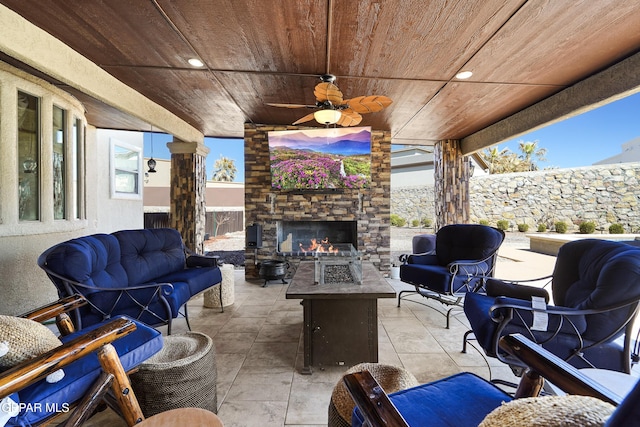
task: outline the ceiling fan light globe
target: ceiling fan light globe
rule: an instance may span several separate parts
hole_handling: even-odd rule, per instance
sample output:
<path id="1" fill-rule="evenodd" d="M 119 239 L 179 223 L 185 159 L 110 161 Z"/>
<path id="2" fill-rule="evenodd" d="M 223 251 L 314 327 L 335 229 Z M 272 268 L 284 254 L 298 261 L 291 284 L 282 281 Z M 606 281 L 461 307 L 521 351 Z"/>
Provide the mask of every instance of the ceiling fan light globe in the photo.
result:
<path id="1" fill-rule="evenodd" d="M 317 122 L 326 125 L 334 124 L 339 121 L 342 114 L 339 110 L 327 109 L 322 110 L 314 112 L 314 117 Z"/>

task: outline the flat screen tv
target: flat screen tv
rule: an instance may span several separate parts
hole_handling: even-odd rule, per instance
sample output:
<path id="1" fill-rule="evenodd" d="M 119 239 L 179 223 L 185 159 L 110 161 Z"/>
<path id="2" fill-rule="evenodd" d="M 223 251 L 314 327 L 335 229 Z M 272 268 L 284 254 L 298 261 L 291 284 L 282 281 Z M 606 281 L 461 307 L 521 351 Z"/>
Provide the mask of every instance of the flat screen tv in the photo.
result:
<path id="1" fill-rule="evenodd" d="M 345 189 L 358 189 L 370 187 L 371 178 L 371 127 L 358 127 L 356 128 L 326 128 L 305 130 L 277 131 L 268 132 L 268 137 L 270 156 L 270 167 L 272 188 L 280 190 L 320 190 L 331 191 Z"/>

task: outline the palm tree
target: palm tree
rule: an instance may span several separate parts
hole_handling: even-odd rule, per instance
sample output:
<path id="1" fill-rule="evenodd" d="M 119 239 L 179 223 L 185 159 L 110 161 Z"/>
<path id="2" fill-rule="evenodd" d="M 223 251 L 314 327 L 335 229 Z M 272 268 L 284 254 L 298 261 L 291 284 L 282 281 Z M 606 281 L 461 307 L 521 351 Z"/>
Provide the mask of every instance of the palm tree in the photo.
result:
<path id="1" fill-rule="evenodd" d="M 233 182 L 237 171 L 234 160 L 228 158 L 221 155 L 219 159 L 215 161 L 214 166 L 214 170 L 212 176 L 212 181 Z"/>
<path id="2" fill-rule="evenodd" d="M 500 173 L 504 173 L 504 169 L 503 160 L 508 157 L 510 149 L 506 148 L 500 150 L 498 146 L 496 146 L 485 150 L 480 154 L 489 165 L 489 174 Z"/>
<path id="3" fill-rule="evenodd" d="M 538 161 L 546 161 L 545 157 L 547 150 L 544 148 L 538 148 L 538 140 L 532 141 L 519 141 L 519 148 L 522 153 L 523 160 L 529 165 L 529 170 L 531 171 L 538 170 L 537 164 L 533 159 L 534 155 Z"/>

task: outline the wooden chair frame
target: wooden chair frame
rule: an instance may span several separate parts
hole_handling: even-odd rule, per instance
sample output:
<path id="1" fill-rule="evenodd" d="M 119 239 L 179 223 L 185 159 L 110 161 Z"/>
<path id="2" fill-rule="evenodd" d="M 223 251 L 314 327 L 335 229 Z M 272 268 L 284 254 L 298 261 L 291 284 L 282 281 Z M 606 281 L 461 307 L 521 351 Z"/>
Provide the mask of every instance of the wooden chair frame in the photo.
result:
<path id="1" fill-rule="evenodd" d="M 103 372 L 82 400 L 76 403 L 73 411 L 63 425 L 68 427 L 81 425 L 93 412 L 99 403 L 103 400 L 124 418 L 128 426 L 132 426 L 142 421 L 144 417 L 134 393 L 128 376 L 121 363 L 118 355 L 111 342 L 134 331 L 137 327 L 133 321 L 123 318 L 117 318 L 104 325 L 63 344 L 59 347 L 24 362 L 0 374 L 0 399 L 20 391 L 21 389 L 42 379 L 51 373 L 91 353 L 96 353 Z M 40 322 L 54 318 L 63 336 L 73 332 L 73 325 L 67 313 L 86 303 L 85 299 L 79 295 L 74 295 L 32 311 L 22 316 Z M 57 416 L 54 415 L 43 422 L 48 422 Z M 108 393 L 110 388 L 112 393 L 111 398 Z"/>

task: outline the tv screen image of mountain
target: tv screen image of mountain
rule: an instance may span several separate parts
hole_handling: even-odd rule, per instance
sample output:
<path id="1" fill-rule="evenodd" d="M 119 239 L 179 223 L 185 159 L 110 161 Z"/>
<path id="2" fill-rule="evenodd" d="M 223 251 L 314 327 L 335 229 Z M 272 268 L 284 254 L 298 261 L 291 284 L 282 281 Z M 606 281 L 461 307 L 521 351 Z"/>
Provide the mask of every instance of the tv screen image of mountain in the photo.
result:
<path id="1" fill-rule="evenodd" d="M 316 190 L 359 189 L 369 187 L 371 182 L 371 127 L 359 127 L 355 128 L 330 128 L 268 132 L 272 189 L 285 190 Z"/>

